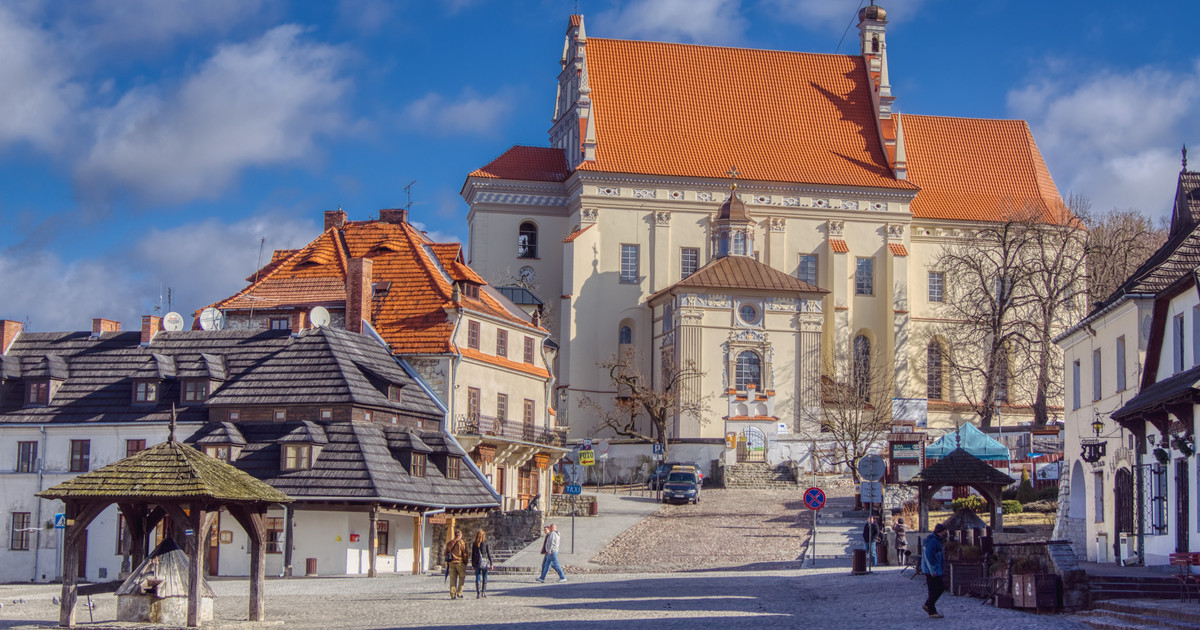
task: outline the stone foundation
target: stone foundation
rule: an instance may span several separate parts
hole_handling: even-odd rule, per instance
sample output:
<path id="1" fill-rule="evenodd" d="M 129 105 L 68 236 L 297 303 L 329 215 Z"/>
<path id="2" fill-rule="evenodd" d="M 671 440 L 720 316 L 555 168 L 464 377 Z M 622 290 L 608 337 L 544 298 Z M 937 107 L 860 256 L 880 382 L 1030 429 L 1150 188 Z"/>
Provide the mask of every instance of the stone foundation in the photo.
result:
<path id="1" fill-rule="evenodd" d="M 461 530 L 469 549 L 476 532 L 482 528 L 486 533 L 494 554 L 503 549 L 518 549 L 542 536 L 542 528 L 545 514 L 539 510 L 515 510 L 507 512 L 501 512 L 497 510 L 488 513 L 484 518 L 460 518 L 456 520 L 456 527 Z M 431 529 L 433 565 L 443 565 L 447 525 L 434 524 Z"/>
<path id="2" fill-rule="evenodd" d="M 572 503 L 570 495 L 552 495 L 551 508 L 549 515 L 559 517 L 572 515 Z M 574 516 L 590 516 L 591 505 L 597 501 L 596 497 L 592 495 L 579 495 L 575 497 L 574 512 Z"/>

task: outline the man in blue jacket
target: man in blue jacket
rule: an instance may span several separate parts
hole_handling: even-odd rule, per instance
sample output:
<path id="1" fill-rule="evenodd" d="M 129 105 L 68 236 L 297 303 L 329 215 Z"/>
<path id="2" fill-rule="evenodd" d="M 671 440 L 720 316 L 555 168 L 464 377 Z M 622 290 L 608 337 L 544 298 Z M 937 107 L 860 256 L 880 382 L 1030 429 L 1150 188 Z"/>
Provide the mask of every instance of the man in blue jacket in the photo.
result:
<path id="1" fill-rule="evenodd" d="M 921 568 L 926 577 L 928 593 L 928 597 L 922 609 L 927 612 L 931 618 L 941 618 L 945 617 L 936 610 L 936 602 L 945 590 L 943 578 L 944 551 L 942 546 L 948 535 L 948 531 L 942 523 L 935 526 L 933 535 L 926 537 L 923 547 Z"/>

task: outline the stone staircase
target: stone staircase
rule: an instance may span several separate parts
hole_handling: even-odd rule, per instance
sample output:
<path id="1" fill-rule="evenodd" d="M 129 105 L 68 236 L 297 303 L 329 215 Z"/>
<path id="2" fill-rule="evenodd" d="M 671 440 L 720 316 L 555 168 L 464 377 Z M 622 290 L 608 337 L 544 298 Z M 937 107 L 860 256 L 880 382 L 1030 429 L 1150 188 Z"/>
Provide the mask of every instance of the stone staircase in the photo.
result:
<path id="1" fill-rule="evenodd" d="M 1096 603 L 1094 609 L 1078 613 L 1077 617 L 1087 625 L 1098 630 L 1139 630 L 1153 628 L 1162 628 L 1182 630 L 1194 629 L 1200 626 L 1200 615 L 1196 610 L 1196 602 L 1154 602 L 1130 600 L 1104 601 Z"/>
<path id="2" fill-rule="evenodd" d="M 1088 575 L 1088 584 L 1093 601 L 1124 599 L 1178 599 L 1181 595 L 1181 588 L 1177 578 L 1168 575 L 1158 576 L 1131 575 L 1127 576 L 1101 575 Z M 1200 610 L 1196 613 L 1200 617 Z"/>
<path id="3" fill-rule="evenodd" d="M 790 467 L 785 464 L 773 467 L 765 463 L 739 463 L 737 464 L 724 466 L 724 484 L 727 489 L 797 489 L 797 481 Z"/>

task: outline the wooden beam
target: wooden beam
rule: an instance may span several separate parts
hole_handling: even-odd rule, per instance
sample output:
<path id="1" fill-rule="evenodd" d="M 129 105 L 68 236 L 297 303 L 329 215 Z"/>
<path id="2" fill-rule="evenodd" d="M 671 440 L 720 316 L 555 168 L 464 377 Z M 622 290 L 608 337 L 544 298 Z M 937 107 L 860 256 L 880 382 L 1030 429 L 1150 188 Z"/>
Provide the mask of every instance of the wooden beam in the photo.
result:
<path id="1" fill-rule="evenodd" d="M 248 507 L 244 506 L 230 506 L 229 511 L 248 534 L 251 542 L 251 556 L 249 606 L 248 617 L 249 621 L 265 621 L 265 569 L 266 505 Z"/>
<path id="2" fill-rule="evenodd" d="M 195 504 L 190 506 L 190 514 L 186 521 L 193 530 L 193 536 L 187 537 L 187 550 L 189 558 L 187 627 L 200 627 L 200 611 L 201 585 L 203 580 L 205 547 L 208 541 L 207 536 L 210 532 L 217 513 L 208 511 L 207 506 Z"/>
<path id="3" fill-rule="evenodd" d="M 64 535 L 64 548 L 62 573 L 62 590 L 60 602 L 60 627 L 75 627 L 75 607 L 78 595 L 77 586 L 77 578 L 79 570 L 79 543 L 89 523 L 111 503 L 95 501 L 90 502 L 66 501 L 64 512 L 66 523 Z"/>
<path id="4" fill-rule="evenodd" d="M 377 567 L 376 567 L 378 547 L 378 535 L 377 531 L 378 517 L 378 511 L 377 506 L 371 509 L 369 513 L 369 539 L 368 550 L 369 554 L 368 561 L 368 577 L 372 578 L 377 577 Z"/>
<path id="5" fill-rule="evenodd" d="M 145 559 L 147 555 L 147 520 L 148 510 L 145 504 L 140 504 L 121 503 L 119 508 L 125 520 L 127 530 L 129 534 L 129 547 L 130 571 L 136 570 Z"/>
<path id="6" fill-rule="evenodd" d="M 413 554 L 412 573 L 418 576 L 421 572 L 421 557 L 423 549 L 422 540 L 422 532 L 423 516 L 413 516 L 413 535 L 412 548 Z"/>

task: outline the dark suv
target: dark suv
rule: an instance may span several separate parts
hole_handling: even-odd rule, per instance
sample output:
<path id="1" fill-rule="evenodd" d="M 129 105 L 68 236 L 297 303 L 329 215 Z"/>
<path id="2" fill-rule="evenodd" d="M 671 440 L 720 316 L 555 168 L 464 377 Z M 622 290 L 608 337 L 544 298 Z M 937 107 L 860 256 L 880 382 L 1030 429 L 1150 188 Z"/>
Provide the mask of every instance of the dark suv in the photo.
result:
<path id="1" fill-rule="evenodd" d="M 664 503 L 683 502 L 699 503 L 701 484 L 698 472 L 689 469 L 677 468 L 668 473 L 663 484 L 662 499 Z"/>
<path id="2" fill-rule="evenodd" d="M 654 472 L 649 477 L 647 483 L 647 487 L 652 490 L 657 490 L 661 488 L 664 481 L 673 468 L 680 467 L 684 467 L 689 468 L 695 471 L 701 485 L 703 484 L 703 474 L 698 467 L 691 463 L 683 462 L 666 462 L 658 465 Z"/>

